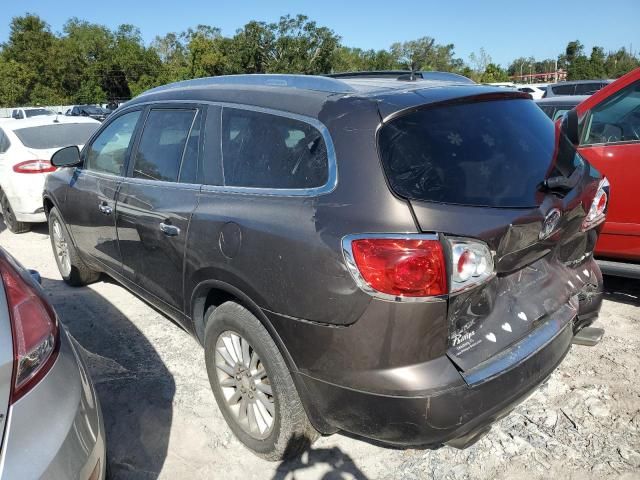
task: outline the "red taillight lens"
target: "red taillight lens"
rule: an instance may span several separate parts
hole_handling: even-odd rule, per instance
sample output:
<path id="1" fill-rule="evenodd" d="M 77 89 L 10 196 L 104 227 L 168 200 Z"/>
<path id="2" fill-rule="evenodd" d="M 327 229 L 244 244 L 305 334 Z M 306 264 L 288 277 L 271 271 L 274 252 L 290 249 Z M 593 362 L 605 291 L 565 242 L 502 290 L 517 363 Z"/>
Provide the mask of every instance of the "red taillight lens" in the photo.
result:
<path id="1" fill-rule="evenodd" d="M 54 166 L 47 160 L 30 160 L 26 161 L 13 165 L 13 171 L 17 173 L 29 174 L 42 173 L 47 173 L 55 171 L 58 168 Z"/>
<path id="2" fill-rule="evenodd" d="M 447 293 L 447 284 L 445 262 L 442 247 L 438 240 L 412 239 L 367 238 L 351 240 L 351 249 L 354 262 L 362 278 L 370 287 L 379 292 L 393 296 L 402 297 L 418 297 L 442 295 Z"/>
<path id="3" fill-rule="evenodd" d="M 16 401 L 35 385 L 50 368 L 54 361 L 59 332 L 55 315 L 51 307 L 29 279 L 23 277 L 18 271 L 16 267 L 10 260 L 0 257 L 0 274 L 3 281 L 8 305 L 12 328 L 14 351 L 14 380 L 12 396 L 12 401 Z"/>

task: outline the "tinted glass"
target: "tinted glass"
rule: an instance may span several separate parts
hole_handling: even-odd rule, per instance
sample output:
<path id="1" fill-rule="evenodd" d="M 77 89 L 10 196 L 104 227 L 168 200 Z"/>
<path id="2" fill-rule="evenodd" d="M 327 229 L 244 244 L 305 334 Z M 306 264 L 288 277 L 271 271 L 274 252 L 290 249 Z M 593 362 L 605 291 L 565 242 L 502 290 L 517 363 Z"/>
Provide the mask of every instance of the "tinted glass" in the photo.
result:
<path id="1" fill-rule="evenodd" d="M 590 95 L 594 93 L 603 87 L 603 84 L 599 83 L 579 83 L 581 84 L 576 84 L 575 95 Z"/>
<path id="2" fill-rule="evenodd" d="M 586 144 L 601 143 L 610 143 L 640 140 L 640 81 L 635 83 L 623 89 L 591 110 L 591 115 L 584 138 Z"/>
<path id="3" fill-rule="evenodd" d="M 183 154 L 196 111 L 195 110 L 161 109 L 153 109 L 148 115 L 134 161 L 133 177 L 164 181 L 177 181 Z"/>
<path id="4" fill-rule="evenodd" d="M 201 136 L 201 119 L 202 115 L 198 112 L 190 132 L 186 145 L 180 169 L 179 180 L 182 183 L 197 183 L 198 161 Z"/>
<path id="5" fill-rule="evenodd" d="M 536 205 L 540 202 L 537 187 L 545 177 L 552 163 L 565 174 L 573 171 L 574 149 L 563 144 L 558 157 L 553 157 L 556 140 L 554 124 L 533 101 L 516 99 L 470 103 L 428 108 L 402 116 L 383 127 L 380 132 L 379 145 L 385 171 L 392 189 L 400 196 L 413 199 L 454 204 L 501 207 L 524 207 Z"/>
<path id="6" fill-rule="evenodd" d="M 42 149 L 58 148 L 71 145 L 84 145 L 93 133 L 94 133 L 100 125 L 100 123 L 90 123 L 72 124 L 66 123 L 62 123 L 38 126 L 18 129 L 14 131 L 23 145 L 29 148 Z"/>
<path id="7" fill-rule="evenodd" d="M 574 84 L 569 84 L 567 85 L 560 85 L 551 87 L 552 90 L 555 95 L 572 95 L 574 94 L 575 86 Z"/>
<path id="8" fill-rule="evenodd" d="M 41 108 L 39 109 L 30 109 L 25 111 L 27 117 L 32 117 L 46 115 L 54 115 L 54 112 L 51 111 L 46 109 Z"/>
<path id="9" fill-rule="evenodd" d="M 89 148 L 86 155 L 86 164 L 87 168 L 94 171 L 107 173 L 117 175 L 122 175 L 128 149 L 135 130 L 136 124 L 141 112 L 139 111 L 133 111 L 119 117 L 112 122 L 102 131 Z"/>
<path id="10" fill-rule="evenodd" d="M 225 108 L 223 112 L 222 133 L 222 140 L 224 175 L 225 184 L 231 186 L 298 189 L 319 187 L 327 183 L 328 177 L 328 163 L 326 146 L 320 131 L 304 122 L 281 116 L 236 109 Z"/>

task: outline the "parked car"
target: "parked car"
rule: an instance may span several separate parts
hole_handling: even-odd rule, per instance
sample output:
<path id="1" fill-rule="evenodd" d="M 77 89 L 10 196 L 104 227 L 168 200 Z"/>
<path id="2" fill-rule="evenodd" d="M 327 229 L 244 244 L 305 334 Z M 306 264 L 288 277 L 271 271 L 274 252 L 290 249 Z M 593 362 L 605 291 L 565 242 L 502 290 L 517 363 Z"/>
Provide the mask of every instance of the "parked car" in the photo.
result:
<path id="1" fill-rule="evenodd" d="M 105 478 L 106 458 L 105 433 L 99 401 L 81 356 L 36 280 L 40 276 L 27 271 L 4 250 L 0 246 L 0 434 L 2 442 L 0 452 L 0 479 L 28 479 L 43 478 L 96 480 Z"/>
<path id="2" fill-rule="evenodd" d="M 48 109 L 42 108 L 17 108 L 12 110 L 12 119 L 21 119 L 30 118 L 38 116 L 48 116 L 55 115 L 55 112 Z"/>
<path id="3" fill-rule="evenodd" d="M 522 92 L 530 94 L 534 100 L 542 99 L 546 91 L 546 86 L 539 86 L 535 84 L 531 84 L 529 85 L 516 85 L 517 89 Z"/>
<path id="4" fill-rule="evenodd" d="M 42 203 L 42 194 L 46 175 L 55 170 L 49 161 L 52 154 L 62 146 L 70 144 L 82 145 L 99 126 L 99 122 L 91 119 L 39 116 L 22 120 L 5 120 L 0 123 L 0 212 L 8 229 L 15 234 L 29 231 L 31 223 L 47 222 Z"/>
<path id="5" fill-rule="evenodd" d="M 392 79 L 404 81 L 422 80 L 447 81 L 455 81 L 461 83 L 467 83 L 476 84 L 473 80 L 462 75 L 450 72 L 434 71 L 389 70 L 383 70 L 381 71 L 366 71 L 344 72 L 328 74 L 327 77 L 339 79 Z"/>
<path id="6" fill-rule="evenodd" d="M 614 80 L 578 80 L 576 81 L 570 81 L 560 82 L 548 85 L 545 92 L 544 97 L 575 95 L 591 95 L 604 87 Z"/>
<path id="7" fill-rule="evenodd" d="M 566 113 L 574 108 L 590 96 L 578 95 L 568 95 L 566 96 L 555 96 L 547 98 L 543 98 L 536 100 L 536 104 L 541 108 L 546 115 L 554 121 L 561 119 Z"/>
<path id="8" fill-rule="evenodd" d="M 580 127 L 578 152 L 608 178 L 612 189 L 612 199 L 607 218 L 595 251 L 605 272 L 611 274 L 640 278 L 640 214 L 635 194 L 640 184 L 640 170 L 638 162 L 640 158 L 640 67 L 617 80 L 583 101 L 575 108 L 576 121 Z"/>
<path id="9" fill-rule="evenodd" d="M 69 109 L 65 113 L 65 115 L 77 117 L 78 116 L 88 117 L 92 118 L 101 122 L 111 113 L 110 111 L 101 107 L 93 105 L 76 105 Z"/>
<path id="10" fill-rule="evenodd" d="M 258 455 L 273 460 L 292 455 L 309 445 L 319 435 L 343 430 L 395 446 L 450 444 L 462 448 L 474 442 L 551 374 L 574 342 L 594 343 L 602 332 L 587 328 L 597 316 L 601 301 L 601 274 L 591 255 L 607 208 L 607 181 L 577 155 L 573 146 L 524 92 L 459 82 L 276 75 L 243 75 L 186 81 L 150 90 L 119 108 L 81 150 L 74 146 L 58 151 L 51 161 L 61 169 L 47 177 L 44 198 L 56 260 L 62 277 L 71 285 L 87 285 L 103 271 L 181 324 L 202 342 L 212 390 L 224 417 L 239 440 Z"/>

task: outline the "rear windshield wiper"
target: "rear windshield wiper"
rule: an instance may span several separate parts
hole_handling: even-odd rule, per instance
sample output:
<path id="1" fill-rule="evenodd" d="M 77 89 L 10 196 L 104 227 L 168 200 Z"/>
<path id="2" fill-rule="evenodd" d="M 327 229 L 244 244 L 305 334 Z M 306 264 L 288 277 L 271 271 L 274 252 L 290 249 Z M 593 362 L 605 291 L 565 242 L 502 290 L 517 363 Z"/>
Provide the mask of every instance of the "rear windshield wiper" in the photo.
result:
<path id="1" fill-rule="evenodd" d="M 542 181 L 538 186 L 538 190 L 543 191 L 569 191 L 575 187 L 583 176 L 585 168 L 584 162 L 580 162 L 576 167 L 570 176 L 559 175 L 550 177 Z"/>

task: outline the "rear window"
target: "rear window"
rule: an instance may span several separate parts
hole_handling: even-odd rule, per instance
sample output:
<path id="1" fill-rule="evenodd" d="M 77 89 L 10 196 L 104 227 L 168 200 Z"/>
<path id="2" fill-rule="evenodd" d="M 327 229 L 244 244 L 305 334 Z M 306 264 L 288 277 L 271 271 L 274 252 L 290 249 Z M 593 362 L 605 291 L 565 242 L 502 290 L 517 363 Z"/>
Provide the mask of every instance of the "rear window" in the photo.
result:
<path id="1" fill-rule="evenodd" d="M 53 115 L 55 114 L 51 111 L 46 109 L 30 109 L 25 111 L 27 117 L 32 117 L 46 115 Z"/>
<path id="2" fill-rule="evenodd" d="M 71 145 L 84 145 L 89 138 L 101 124 L 93 123 L 69 124 L 60 123 L 34 127 L 30 127 L 14 130 L 14 132 L 20 140 L 23 145 L 29 148 L 40 149 L 45 149 L 58 148 Z"/>
<path id="3" fill-rule="evenodd" d="M 398 195 L 409 199 L 475 206 L 508 207 L 529 207 L 540 203 L 537 187 L 549 172 L 554 153 L 555 139 L 555 125 L 534 102 L 526 99 L 510 99 L 424 108 L 393 120 L 380 130 L 379 143 L 381 158 L 391 188 Z M 573 170 L 574 152 L 570 146 L 561 145 L 557 167 L 566 174 Z"/>

